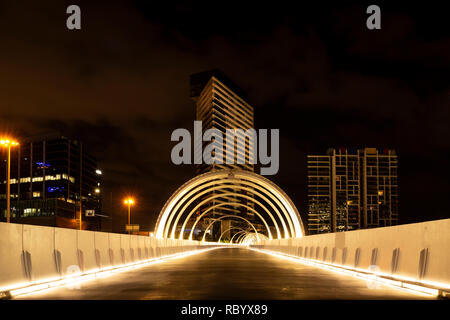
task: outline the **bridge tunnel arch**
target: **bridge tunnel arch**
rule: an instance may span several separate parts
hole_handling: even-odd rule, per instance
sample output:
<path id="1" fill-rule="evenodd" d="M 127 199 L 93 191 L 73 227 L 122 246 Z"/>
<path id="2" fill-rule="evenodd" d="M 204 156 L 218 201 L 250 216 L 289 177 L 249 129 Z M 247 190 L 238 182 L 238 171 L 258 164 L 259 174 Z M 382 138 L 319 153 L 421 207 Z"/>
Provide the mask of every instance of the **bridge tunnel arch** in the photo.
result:
<path id="1" fill-rule="evenodd" d="M 193 221 L 193 213 L 201 207 L 200 202 L 204 205 L 215 200 L 211 193 L 221 189 L 222 194 L 239 200 L 243 199 L 254 206 L 254 210 L 246 209 L 253 212 L 267 231 L 267 237 L 272 238 L 271 228 L 273 228 L 273 234 L 277 239 L 288 238 L 298 238 L 304 236 L 304 227 L 298 211 L 292 201 L 281 188 L 267 178 L 252 172 L 234 169 L 230 170 L 224 169 L 201 174 L 186 182 L 172 194 L 163 207 L 158 218 L 155 229 L 155 236 L 159 238 L 186 239 L 191 239 L 196 225 L 199 220 Z M 229 207 L 247 206 L 245 204 L 229 200 Z M 186 234 L 187 228 L 191 222 L 191 229 L 189 235 Z"/>

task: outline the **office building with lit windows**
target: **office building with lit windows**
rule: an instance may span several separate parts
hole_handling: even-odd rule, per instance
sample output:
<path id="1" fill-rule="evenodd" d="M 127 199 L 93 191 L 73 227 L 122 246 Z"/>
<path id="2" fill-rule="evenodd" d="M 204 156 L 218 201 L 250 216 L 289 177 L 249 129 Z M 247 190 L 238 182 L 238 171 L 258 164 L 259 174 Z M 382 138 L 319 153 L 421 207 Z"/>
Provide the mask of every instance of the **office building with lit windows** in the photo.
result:
<path id="1" fill-rule="evenodd" d="M 11 178 L 10 182 L 11 194 L 11 222 L 40 225 L 74 228 L 79 228 L 80 208 L 81 202 L 82 224 L 83 229 L 100 230 L 101 196 L 101 172 L 94 157 L 87 152 L 85 147 L 81 142 L 58 135 L 43 136 L 20 142 L 20 146 L 11 151 Z M 0 198 L 1 212 L 0 219 L 4 222 L 6 215 L 6 155 L 4 151 L 1 155 L 0 172 Z"/>
<path id="2" fill-rule="evenodd" d="M 326 155 L 307 155 L 308 169 L 308 234 L 313 234 L 344 231 L 366 228 L 382 227 L 396 225 L 399 219 L 398 206 L 398 160 L 395 150 L 368 148 L 356 150 L 341 148 L 337 149 L 329 149 Z"/>
<path id="3" fill-rule="evenodd" d="M 221 143 L 223 147 L 223 153 L 221 157 L 223 160 L 223 164 L 200 164 L 196 166 L 196 173 L 199 174 L 211 171 L 223 169 L 239 169 L 243 170 L 254 171 L 254 164 L 250 163 L 255 141 L 251 135 L 245 135 L 246 130 L 254 128 L 254 109 L 247 101 L 247 96 L 246 92 L 228 78 L 224 73 L 217 69 L 191 75 L 190 80 L 190 96 L 194 100 L 196 108 L 196 120 L 202 121 L 202 127 L 203 131 L 210 129 L 217 129 L 223 134 L 223 141 L 216 140 L 210 143 Z M 253 219 L 253 213 L 241 206 L 234 207 L 228 206 L 225 206 L 214 209 L 210 217 L 213 218 L 219 214 L 238 214 Z M 242 202 L 249 206 L 254 207 L 253 202 L 242 198 L 237 198 L 230 195 L 222 198 L 217 198 L 208 203 L 208 207 L 204 206 L 200 211 L 205 210 L 210 206 L 228 202 Z M 226 129 L 243 129 L 240 132 L 236 131 L 235 146 L 232 154 L 230 150 L 226 150 Z M 233 164 L 226 164 L 226 155 L 233 156 L 235 160 Z M 234 189 L 230 188 L 212 192 L 216 194 L 224 193 Z M 230 225 L 226 222 L 222 222 L 222 229 Z M 236 163 L 238 158 L 245 160 L 241 164 Z M 203 143 L 202 149 L 204 150 L 205 146 L 210 142 Z"/>
<path id="4" fill-rule="evenodd" d="M 247 97 L 246 93 L 219 70 L 213 70 L 192 75 L 190 79 L 191 89 L 191 98 L 196 102 L 196 120 L 202 121 L 202 127 L 203 131 L 210 129 L 218 129 L 223 135 L 223 141 L 224 151 L 222 157 L 225 163 L 226 149 L 226 129 L 241 129 L 245 132 L 246 130 L 254 128 L 254 112 L 253 107 L 246 102 Z M 254 165 L 249 162 L 250 153 L 254 144 L 253 137 L 247 137 L 241 132 L 236 132 L 236 143 L 234 151 L 234 155 L 229 153 L 230 156 L 234 156 L 235 164 L 202 164 L 197 166 L 197 174 L 212 171 L 218 169 L 239 169 L 243 170 L 254 171 Z M 239 164 L 235 162 L 237 158 L 245 159 L 245 164 Z M 246 141 L 244 145 L 239 142 Z M 204 143 L 203 147 L 208 143 Z"/>

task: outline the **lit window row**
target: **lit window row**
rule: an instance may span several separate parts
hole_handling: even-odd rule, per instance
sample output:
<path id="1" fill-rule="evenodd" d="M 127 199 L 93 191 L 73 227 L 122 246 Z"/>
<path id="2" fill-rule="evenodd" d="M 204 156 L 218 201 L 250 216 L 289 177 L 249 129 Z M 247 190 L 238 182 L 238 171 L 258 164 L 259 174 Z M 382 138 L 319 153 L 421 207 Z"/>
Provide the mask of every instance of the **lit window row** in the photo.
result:
<path id="1" fill-rule="evenodd" d="M 36 213 L 36 208 L 25 208 L 24 211 L 24 213 L 28 214 L 31 213 Z"/>
<path id="2" fill-rule="evenodd" d="M 58 174 L 54 175 L 47 175 L 45 176 L 45 180 L 49 181 L 56 180 L 61 180 L 61 177 L 66 180 L 70 180 L 70 182 L 75 183 L 75 178 L 71 176 L 70 177 L 66 174 Z M 20 178 L 20 183 L 38 182 L 40 182 L 44 180 L 42 176 L 36 176 L 38 177 L 33 177 L 31 180 L 31 177 L 26 177 Z M 10 179 L 10 184 L 16 184 L 18 183 L 18 179 L 14 178 Z M 6 184 L 6 180 L 4 180 L 3 183 Z"/>
<path id="3" fill-rule="evenodd" d="M 11 193 L 10 196 L 12 198 L 18 198 L 18 194 Z M 6 194 L 0 194 L 0 199 L 6 199 Z"/>

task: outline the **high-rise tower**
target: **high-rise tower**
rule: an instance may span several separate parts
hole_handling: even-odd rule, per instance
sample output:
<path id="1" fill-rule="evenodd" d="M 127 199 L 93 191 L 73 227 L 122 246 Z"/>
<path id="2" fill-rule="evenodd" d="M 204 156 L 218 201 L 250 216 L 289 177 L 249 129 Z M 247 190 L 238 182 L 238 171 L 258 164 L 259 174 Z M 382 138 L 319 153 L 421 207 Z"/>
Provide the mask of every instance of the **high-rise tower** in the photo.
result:
<path id="1" fill-rule="evenodd" d="M 254 128 L 254 112 L 253 107 L 246 102 L 247 96 L 245 92 L 228 78 L 224 73 L 216 69 L 191 75 L 190 79 L 191 91 L 191 96 L 196 104 L 196 120 L 202 121 L 202 127 L 203 131 L 210 129 L 217 129 L 224 135 L 223 146 L 224 151 L 223 158 L 225 163 L 226 147 L 226 129 L 243 129 L 243 131 Z M 237 137 L 242 139 L 235 139 L 236 143 L 234 153 L 234 159 L 241 157 L 246 159 L 245 164 L 202 164 L 197 167 L 197 173 L 202 173 L 217 169 L 241 169 L 250 171 L 254 171 L 254 165 L 249 163 L 250 147 L 255 143 L 251 137 L 246 137 L 240 132 L 236 132 Z M 240 144 L 239 141 L 246 141 L 245 145 Z"/>
<path id="2" fill-rule="evenodd" d="M 397 156 L 394 150 L 378 150 L 374 148 L 367 148 L 353 151 L 343 148 L 337 149 L 329 149 L 326 155 L 308 155 L 308 234 L 345 231 L 366 228 L 390 226 L 398 224 L 398 188 L 397 173 L 398 165 Z"/>
<path id="3" fill-rule="evenodd" d="M 254 171 L 254 165 L 249 161 L 255 142 L 252 136 L 245 134 L 246 130 L 254 128 L 254 111 L 252 106 L 248 104 L 246 93 L 223 73 L 216 69 L 191 75 L 190 80 L 191 96 L 196 104 L 196 120 L 202 121 L 202 128 L 203 132 L 209 129 L 217 129 L 222 133 L 223 141 L 214 140 L 211 142 L 203 143 L 202 147 L 209 143 L 222 144 L 223 153 L 222 155 L 223 163 L 202 164 L 196 165 L 196 172 L 199 174 L 215 170 L 226 169 L 239 169 L 243 170 Z M 253 218 L 253 213 L 240 206 L 221 206 L 212 210 L 208 216 L 213 218 L 219 215 L 230 214 L 235 214 L 247 216 L 249 218 Z M 250 207 L 254 207 L 253 202 L 246 200 L 245 198 L 233 196 L 225 196 L 214 199 L 200 209 L 200 213 L 212 206 L 229 202 L 241 202 Z M 234 150 L 231 151 L 226 148 L 227 143 L 226 134 L 227 129 L 243 129 L 235 132 L 234 143 Z M 218 195 L 228 192 L 242 192 L 231 187 L 211 192 L 213 196 Z M 226 164 L 226 156 L 232 156 L 235 160 L 233 164 Z M 227 225 L 229 228 L 229 222 L 222 222 L 222 232 Z M 241 164 L 236 163 L 238 158 L 245 159 L 245 163 Z"/>

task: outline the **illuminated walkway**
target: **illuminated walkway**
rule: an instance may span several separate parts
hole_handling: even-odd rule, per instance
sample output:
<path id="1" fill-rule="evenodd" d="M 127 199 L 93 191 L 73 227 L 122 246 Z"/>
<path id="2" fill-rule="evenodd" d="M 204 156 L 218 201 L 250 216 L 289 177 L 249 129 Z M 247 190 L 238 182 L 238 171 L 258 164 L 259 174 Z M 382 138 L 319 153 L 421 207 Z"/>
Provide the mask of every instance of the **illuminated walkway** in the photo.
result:
<path id="1" fill-rule="evenodd" d="M 81 284 L 81 289 L 55 288 L 38 293 L 20 297 L 24 299 L 159 299 L 418 299 L 422 299 L 426 297 L 411 294 L 387 287 L 383 287 L 376 289 L 369 289 L 365 281 L 353 277 L 335 273 L 289 261 L 265 254 L 242 248 L 221 248 L 192 256 L 169 261 L 114 275 L 107 278 L 92 280 Z"/>

